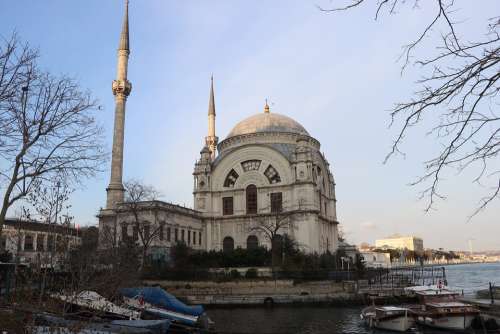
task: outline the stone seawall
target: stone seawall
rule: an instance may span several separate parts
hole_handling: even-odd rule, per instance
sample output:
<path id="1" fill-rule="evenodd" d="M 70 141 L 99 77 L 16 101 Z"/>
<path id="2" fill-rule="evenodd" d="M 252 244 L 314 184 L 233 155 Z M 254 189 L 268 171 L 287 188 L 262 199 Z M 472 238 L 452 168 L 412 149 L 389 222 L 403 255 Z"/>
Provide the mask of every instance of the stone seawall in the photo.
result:
<path id="1" fill-rule="evenodd" d="M 320 281 L 296 283 L 292 280 L 267 280 L 220 282 L 212 282 L 164 281 L 150 280 L 143 282 L 148 285 L 157 285 L 190 304 L 198 304 L 218 306 L 231 305 L 261 305 L 307 303 L 343 304 L 364 301 L 364 296 L 357 293 L 357 287 L 356 282 L 344 282 Z"/>

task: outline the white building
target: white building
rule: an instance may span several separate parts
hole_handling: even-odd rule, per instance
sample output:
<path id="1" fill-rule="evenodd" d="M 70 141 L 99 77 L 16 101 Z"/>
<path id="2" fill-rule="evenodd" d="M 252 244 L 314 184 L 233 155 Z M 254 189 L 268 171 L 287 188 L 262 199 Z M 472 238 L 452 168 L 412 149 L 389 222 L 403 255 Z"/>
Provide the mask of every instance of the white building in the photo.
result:
<path id="1" fill-rule="evenodd" d="M 379 239 L 375 241 L 376 248 L 389 249 L 405 249 L 417 252 L 424 252 L 423 241 L 421 238 L 413 236 L 405 236 L 395 235 L 384 239 Z"/>
<path id="2" fill-rule="evenodd" d="M 387 268 L 391 267 L 391 264 L 390 253 L 386 253 L 369 251 L 361 251 L 360 253 L 364 260 L 365 266 L 369 268 Z"/>
<path id="3" fill-rule="evenodd" d="M 42 223 L 37 221 L 13 219 L 6 219 L 3 226 L 2 235 L 0 239 L 2 249 L 9 251 L 12 255 L 18 258 L 21 263 L 39 264 L 43 265 L 56 262 L 61 257 L 66 256 L 69 250 L 81 244 L 81 237 L 78 232 L 74 227 L 63 225 Z"/>
<path id="4" fill-rule="evenodd" d="M 194 248 L 209 250 L 232 249 L 236 247 L 248 248 L 263 245 L 269 246 L 270 241 L 258 226 L 273 224 L 278 220 L 286 222 L 279 228 L 279 235 L 286 234 L 294 238 L 305 251 L 322 253 L 337 250 L 338 238 L 335 189 L 335 182 L 328 163 L 320 150 L 320 142 L 309 134 L 301 124 L 286 116 L 271 112 L 267 102 L 263 111 L 249 117 L 238 123 L 220 143 L 215 131 L 215 100 L 212 80 L 208 112 L 208 134 L 205 138 L 205 144 L 194 167 L 194 210 L 184 208 L 160 201 L 145 203 L 140 223 L 148 226 L 148 231 L 161 226 L 162 232 L 153 243 L 154 247 L 168 247 L 177 241 L 183 241 Z M 111 232 L 116 242 L 128 236 L 134 235 L 134 220 L 123 203 L 124 195 L 122 179 L 125 102 L 132 88 L 126 77 L 129 50 L 128 31 L 128 14 L 126 14 L 118 55 L 118 76 L 113 85 L 113 90 L 116 100 L 115 123 L 110 185 L 107 189 L 108 194 L 107 205 L 99 214 L 100 231 Z"/>

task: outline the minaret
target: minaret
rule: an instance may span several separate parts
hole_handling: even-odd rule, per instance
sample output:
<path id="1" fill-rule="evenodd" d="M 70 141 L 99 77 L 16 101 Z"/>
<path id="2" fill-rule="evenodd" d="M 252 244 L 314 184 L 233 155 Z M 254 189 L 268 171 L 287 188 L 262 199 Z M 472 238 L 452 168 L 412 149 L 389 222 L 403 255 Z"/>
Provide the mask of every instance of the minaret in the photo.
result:
<path id="1" fill-rule="evenodd" d="M 215 117 L 216 117 L 214 97 L 213 76 L 211 78 L 211 84 L 209 101 L 208 116 L 208 135 L 205 139 L 206 145 L 210 151 L 212 161 L 215 159 L 215 155 L 218 142 L 218 138 L 215 134 Z"/>
<path id="2" fill-rule="evenodd" d="M 116 204 L 124 201 L 124 189 L 122 181 L 123 173 L 123 157 L 124 135 L 126 100 L 130 93 L 132 88 L 131 83 L 127 80 L 128 60 L 130 52 L 129 45 L 128 1 L 129 0 L 125 0 L 125 12 L 118 50 L 117 78 L 112 82 L 112 91 L 115 97 L 115 107 L 114 128 L 112 152 L 111 171 L 110 182 L 107 190 L 107 201 L 106 208 L 111 209 L 115 208 Z"/>

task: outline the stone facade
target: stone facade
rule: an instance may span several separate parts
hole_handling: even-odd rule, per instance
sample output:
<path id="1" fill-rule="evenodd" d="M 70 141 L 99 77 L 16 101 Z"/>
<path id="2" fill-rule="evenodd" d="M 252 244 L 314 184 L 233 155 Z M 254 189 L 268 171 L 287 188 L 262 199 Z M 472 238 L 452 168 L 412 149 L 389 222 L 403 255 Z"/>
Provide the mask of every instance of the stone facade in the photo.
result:
<path id="1" fill-rule="evenodd" d="M 270 239 L 258 227 L 262 219 L 275 219 L 276 212 L 272 212 L 272 196 L 280 196 L 282 215 L 288 215 L 289 224 L 283 227 L 279 234 L 287 234 L 295 239 L 304 250 L 311 252 L 335 251 L 338 246 L 338 238 L 336 212 L 335 185 L 328 163 L 319 150 L 319 141 L 305 134 L 303 130 L 289 125 L 288 118 L 275 114 L 271 120 L 264 119 L 271 113 L 265 113 L 263 118 L 257 124 L 259 132 L 252 132 L 254 117 L 240 123 L 218 147 L 219 155 L 213 162 L 205 151 L 201 151 L 201 156 L 195 167 L 194 207 L 205 218 L 207 249 L 222 249 L 224 245 L 224 238 L 232 238 L 235 247 L 247 248 L 248 235 L 256 235 L 259 244 L 270 246 Z M 251 185 L 256 187 L 257 210 L 248 210 L 248 189 Z M 224 211 L 224 201 L 232 202 L 232 212 Z M 261 125 L 268 123 L 267 129 Z M 240 133 L 239 128 L 244 129 L 244 133 Z"/>
<path id="2" fill-rule="evenodd" d="M 289 122 L 288 118 L 274 113 L 271 120 L 264 120 L 268 125 L 267 129 L 259 122 L 259 129 L 252 132 L 252 124 L 239 123 L 227 138 L 218 145 L 218 155 L 213 159 L 213 152 L 206 146 L 202 149 L 194 170 L 194 210 L 159 201 L 144 203 L 139 215 L 141 226 L 148 226 L 148 234 L 161 229 L 161 234 L 151 244 L 152 248 L 168 248 L 177 241 L 183 241 L 194 249 L 216 250 L 252 247 L 258 245 L 270 247 L 271 239 L 260 226 L 271 225 L 278 220 L 286 220 L 276 233 L 280 235 L 287 234 L 295 240 L 304 251 L 323 253 L 328 251 L 333 252 L 338 248 L 338 237 L 336 209 L 335 184 L 329 165 L 320 150 L 319 142 Z M 135 218 L 123 202 L 114 209 L 104 209 L 100 215 L 100 229 L 113 237 L 116 244 L 126 237 L 133 237 L 141 243 L 134 230 Z M 243 125 L 245 132 L 239 132 Z"/>

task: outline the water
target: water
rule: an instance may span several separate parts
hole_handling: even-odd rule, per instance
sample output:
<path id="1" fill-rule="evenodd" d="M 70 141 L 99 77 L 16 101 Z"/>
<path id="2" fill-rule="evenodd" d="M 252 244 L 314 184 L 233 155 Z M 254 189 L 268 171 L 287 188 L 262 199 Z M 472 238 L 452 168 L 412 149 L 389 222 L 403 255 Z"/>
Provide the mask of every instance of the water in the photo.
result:
<path id="1" fill-rule="evenodd" d="M 362 307 L 314 307 L 276 307 L 271 309 L 257 308 L 209 309 L 208 314 L 215 322 L 219 333 L 248 334 L 254 333 L 273 334 L 291 334 L 295 333 L 308 334 L 337 334 L 344 333 L 361 334 L 365 333 L 382 334 L 393 332 L 376 331 L 370 330 L 364 326 L 359 317 Z M 446 266 L 446 272 L 449 286 L 463 290 L 467 294 L 472 294 L 477 290 L 487 288 L 490 281 L 500 285 L 500 263 L 492 264 L 478 264 Z M 424 330 L 424 334 L 437 333 L 445 334 L 445 331 L 430 331 Z"/>

